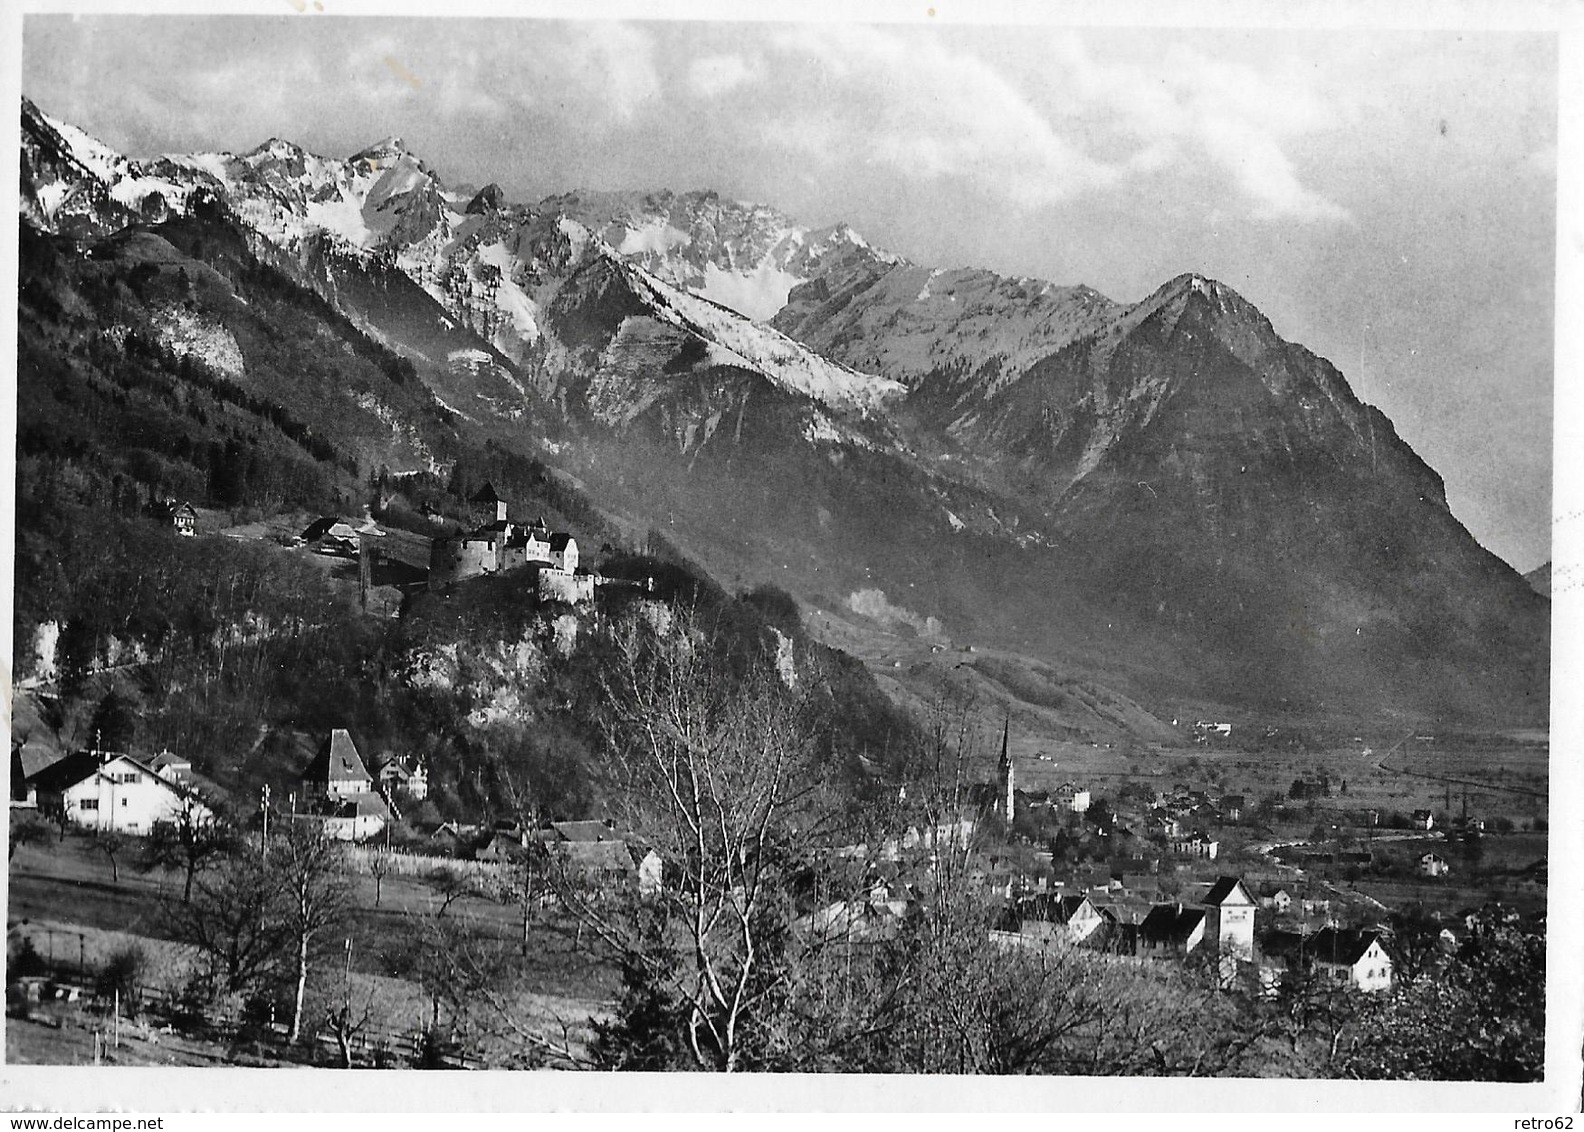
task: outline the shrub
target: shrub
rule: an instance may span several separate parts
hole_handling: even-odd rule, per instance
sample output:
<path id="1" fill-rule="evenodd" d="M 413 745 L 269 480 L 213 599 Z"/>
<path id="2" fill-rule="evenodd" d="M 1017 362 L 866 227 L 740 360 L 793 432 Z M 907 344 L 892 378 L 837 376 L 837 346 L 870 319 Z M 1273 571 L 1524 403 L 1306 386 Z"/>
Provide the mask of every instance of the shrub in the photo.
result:
<path id="1" fill-rule="evenodd" d="M 23 936 L 14 957 L 8 958 L 7 971 L 9 978 L 18 978 L 39 976 L 45 973 L 46 963 L 44 959 L 39 953 L 31 937 Z"/>
<path id="2" fill-rule="evenodd" d="M 140 1009 L 143 980 L 148 967 L 148 957 L 141 947 L 135 944 L 127 944 L 116 949 L 109 958 L 100 974 L 96 988 L 99 995 L 107 1000 L 119 994 L 120 1008 L 130 1016 L 136 1016 Z"/>

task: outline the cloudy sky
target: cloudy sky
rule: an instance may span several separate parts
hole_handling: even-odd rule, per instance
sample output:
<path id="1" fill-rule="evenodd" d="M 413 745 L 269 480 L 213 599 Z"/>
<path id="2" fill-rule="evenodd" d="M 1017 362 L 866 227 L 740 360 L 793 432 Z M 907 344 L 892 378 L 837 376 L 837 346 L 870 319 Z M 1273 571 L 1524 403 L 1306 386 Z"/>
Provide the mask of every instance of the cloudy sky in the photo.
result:
<path id="1" fill-rule="evenodd" d="M 23 40 L 22 89 L 45 110 L 136 156 L 173 151 L 250 148 L 275 135 L 343 157 L 386 135 L 399 135 L 449 182 L 500 183 L 512 199 L 529 200 L 573 188 L 703 188 L 774 205 L 807 224 L 846 220 L 877 244 L 932 266 L 968 265 L 1094 287 L 1119 300 L 1138 300 L 1171 276 L 1193 269 L 1227 282 L 1262 309 L 1281 334 L 1329 358 L 1446 480 L 1453 510 L 1485 545 L 1524 571 L 1550 558 L 1550 491 L 1558 41 L 1548 32 L 1102 28 L 952 23 L 919 14 L 887 24 L 336 17 L 294 0 L 276 17 L 27 17 Z"/>

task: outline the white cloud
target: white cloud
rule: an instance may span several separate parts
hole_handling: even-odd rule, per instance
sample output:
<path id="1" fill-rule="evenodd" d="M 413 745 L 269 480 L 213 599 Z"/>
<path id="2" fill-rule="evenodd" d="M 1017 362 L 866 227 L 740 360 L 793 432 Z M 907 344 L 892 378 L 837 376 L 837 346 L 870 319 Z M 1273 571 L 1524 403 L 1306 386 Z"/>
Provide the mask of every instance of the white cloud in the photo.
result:
<path id="1" fill-rule="evenodd" d="M 694 61 L 689 68 L 688 81 L 690 89 L 699 97 L 712 98 L 733 90 L 754 79 L 759 68 L 757 61 L 751 62 L 739 54 L 727 53 L 704 56 Z"/>
<path id="2" fill-rule="evenodd" d="M 570 26 L 562 31 L 560 50 L 547 54 L 558 62 L 561 77 L 604 106 L 617 121 L 628 122 L 660 96 L 661 82 L 655 63 L 653 42 L 648 34 L 631 24 L 611 21 L 593 21 Z"/>
<path id="3" fill-rule="evenodd" d="M 939 35 L 857 25 L 788 28 L 772 40 L 781 68 L 798 67 L 819 99 L 818 109 L 786 109 L 776 117 L 775 143 L 802 147 L 832 164 L 879 163 L 920 179 L 956 178 L 1022 207 L 1038 207 L 1152 178 L 1200 176 L 1207 169 L 1226 179 L 1229 191 L 1256 219 L 1347 220 L 1348 211 L 1304 182 L 1289 150 L 1297 140 L 1345 123 L 1350 106 L 1322 95 L 1282 59 L 1255 67 L 1184 46 L 1107 41 L 1110 53 L 1101 57 L 1078 32 L 1036 32 L 1019 44 L 987 44 L 993 54 L 981 57 L 973 44 Z"/>
<path id="4" fill-rule="evenodd" d="M 1347 210 L 1303 185 L 1284 146 L 1300 136 L 1344 125 L 1357 111 L 1348 99 L 1326 98 L 1304 82 L 1300 68 L 1289 60 L 1273 59 L 1269 75 L 1249 65 L 1210 56 L 1189 47 L 1173 46 L 1151 65 L 1120 57 L 1099 61 L 1077 33 L 1056 36 L 1052 52 L 1060 61 L 1057 71 L 1070 86 L 1072 96 L 1085 112 L 1100 116 L 1141 147 L 1129 163 L 1132 169 L 1165 171 L 1204 155 L 1243 193 L 1260 219 L 1348 220 Z"/>
<path id="5" fill-rule="evenodd" d="M 877 161 L 924 179 L 961 178 L 986 191 L 1029 207 L 1052 203 L 1113 182 L 1121 170 L 1095 160 L 1056 132 L 1045 115 L 994 69 L 973 55 L 954 53 L 939 38 L 909 39 L 859 25 L 800 27 L 782 34 L 775 43 L 782 52 L 804 60 L 821 92 L 823 113 L 839 120 L 840 128 L 819 129 L 806 115 L 787 114 L 775 140 L 796 145 L 802 139 L 818 139 L 808 150 L 836 163 Z M 839 145 L 828 148 L 817 143 L 835 138 Z"/>
<path id="6" fill-rule="evenodd" d="M 1208 119 L 1199 127 L 1198 136 L 1212 158 L 1220 164 L 1254 205 L 1254 214 L 1258 219 L 1273 220 L 1288 219 L 1321 221 L 1350 219 L 1347 210 L 1305 188 L 1300 182 L 1290 161 L 1274 139 L 1249 127 L 1247 123 L 1229 119 Z"/>

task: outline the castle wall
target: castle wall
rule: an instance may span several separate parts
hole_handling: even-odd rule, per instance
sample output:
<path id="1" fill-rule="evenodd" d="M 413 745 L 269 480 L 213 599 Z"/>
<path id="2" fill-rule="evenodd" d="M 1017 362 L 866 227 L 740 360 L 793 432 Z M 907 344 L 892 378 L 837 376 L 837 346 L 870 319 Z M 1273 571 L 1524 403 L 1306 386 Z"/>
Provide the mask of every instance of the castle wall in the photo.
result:
<path id="1" fill-rule="evenodd" d="M 442 586 L 458 580 L 496 571 L 500 566 L 494 539 L 457 538 L 457 539 L 435 539 L 431 546 L 429 581 L 431 587 Z"/>
<path id="2" fill-rule="evenodd" d="M 554 600 L 574 604 L 591 601 L 593 597 L 595 578 L 590 575 L 573 575 L 553 570 L 540 570 L 538 577 L 537 593 L 540 601 Z"/>

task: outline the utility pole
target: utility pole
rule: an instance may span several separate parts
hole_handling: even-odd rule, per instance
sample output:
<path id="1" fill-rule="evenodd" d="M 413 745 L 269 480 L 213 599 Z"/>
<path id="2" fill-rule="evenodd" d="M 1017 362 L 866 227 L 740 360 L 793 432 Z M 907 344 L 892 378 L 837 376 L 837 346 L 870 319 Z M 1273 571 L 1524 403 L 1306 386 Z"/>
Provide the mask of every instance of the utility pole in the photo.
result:
<path id="1" fill-rule="evenodd" d="M 370 537 L 365 533 L 359 533 L 359 597 L 360 609 L 366 612 L 367 608 L 368 594 L 371 578 L 371 552 Z"/>

